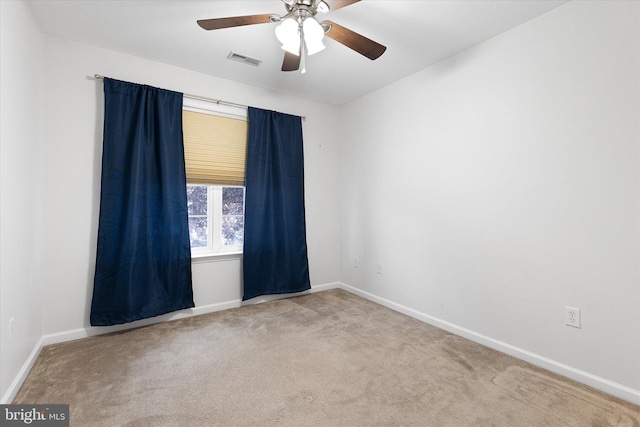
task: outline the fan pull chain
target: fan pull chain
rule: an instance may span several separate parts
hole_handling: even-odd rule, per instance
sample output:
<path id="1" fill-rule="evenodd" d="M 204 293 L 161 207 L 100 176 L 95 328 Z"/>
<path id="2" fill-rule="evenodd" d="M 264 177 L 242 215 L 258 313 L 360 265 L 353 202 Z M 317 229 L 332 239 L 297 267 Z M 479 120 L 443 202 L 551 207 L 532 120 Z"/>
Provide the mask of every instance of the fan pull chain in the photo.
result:
<path id="1" fill-rule="evenodd" d="M 300 44 L 301 66 L 301 74 L 305 75 L 306 71 L 306 45 L 305 45 L 303 32 L 301 26 L 300 33 Z"/>

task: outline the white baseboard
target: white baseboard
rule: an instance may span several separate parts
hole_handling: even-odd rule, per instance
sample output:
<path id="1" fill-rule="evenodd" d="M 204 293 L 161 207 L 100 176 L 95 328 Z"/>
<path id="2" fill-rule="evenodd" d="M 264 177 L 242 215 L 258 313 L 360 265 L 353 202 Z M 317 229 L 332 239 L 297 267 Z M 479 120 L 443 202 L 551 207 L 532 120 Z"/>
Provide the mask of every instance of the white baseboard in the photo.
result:
<path id="1" fill-rule="evenodd" d="M 439 328 L 522 360 L 584 384 L 640 406 L 640 391 L 614 382 L 556 361 L 500 341 L 410 308 L 343 283 L 341 283 L 340 288 L 371 301 Z"/>
<path id="2" fill-rule="evenodd" d="M 312 286 L 311 290 L 301 293 L 293 294 L 271 295 L 255 298 L 249 301 L 243 301 L 239 299 L 218 303 L 200 306 L 171 313 L 120 325 L 102 327 L 86 327 L 47 335 L 43 336 L 43 345 L 49 345 L 78 339 L 136 328 L 153 324 L 195 316 L 239 307 L 273 300 L 286 298 L 296 295 L 308 293 L 313 293 L 334 288 L 338 288 L 342 285 L 338 282 Z"/>
<path id="3" fill-rule="evenodd" d="M 43 339 L 41 338 L 36 344 L 25 362 L 0 401 L 0 404 L 9 404 L 12 402 L 33 366 L 43 346 Z"/>
<path id="4" fill-rule="evenodd" d="M 219 303 L 200 306 L 126 324 L 103 327 L 87 327 L 50 334 L 43 335 L 34 348 L 0 402 L 0 404 L 9 404 L 15 397 L 44 346 L 115 332 L 146 326 L 157 323 L 200 315 L 263 302 L 290 297 L 297 294 L 274 295 L 257 298 L 244 302 L 240 299 Z M 339 281 L 325 284 L 312 286 L 310 290 L 300 294 L 318 292 L 341 287 Z"/>

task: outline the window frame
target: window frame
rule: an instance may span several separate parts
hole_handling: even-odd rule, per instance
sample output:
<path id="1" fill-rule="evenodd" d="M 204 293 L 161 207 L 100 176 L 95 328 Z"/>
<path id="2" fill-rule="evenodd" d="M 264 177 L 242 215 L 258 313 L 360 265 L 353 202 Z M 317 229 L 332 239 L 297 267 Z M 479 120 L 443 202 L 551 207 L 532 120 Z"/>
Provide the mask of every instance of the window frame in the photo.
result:
<path id="1" fill-rule="evenodd" d="M 245 188 L 242 186 L 190 183 L 186 185 L 199 186 L 207 187 L 207 246 L 197 247 L 191 247 L 191 251 L 192 257 L 202 257 L 219 255 L 238 254 L 242 254 L 243 250 L 243 245 L 225 245 L 222 230 L 222 226 L 224 214 L 223 213 L 222 199 L 223 188 Z M 244 191 L 243 192 L 243 222 L 244 220 Z M 244 222 L 243 224 L 243 239 L 244 237 Z M 205 216 L 203 215 L 194 215 L 197 216 Z"/>
<path id="2" fill-rule="evenodd" d="M 207 237 L 208 246 L 196 248 L 191 247 L 191 254 L 193 259 L 218 258 L 238 257 L 242 255 L 243 251 L 242 245 L 225 246 L 223 243 L 222 230 L 222 187 L 243 188 L 245 186 L 235 185 L 211 184 L 192 182 L 187 182 L 187 185 L 203 186 L 207 187 Z M 213 101 L 183 95 L 183 109 L 186 110 L 232 118 L 236 119 L 247 120 L 247 109 L 243 107 L 238 107 L 220 104 Z M 217 233 L 213 232 L 217 229 Z"/>

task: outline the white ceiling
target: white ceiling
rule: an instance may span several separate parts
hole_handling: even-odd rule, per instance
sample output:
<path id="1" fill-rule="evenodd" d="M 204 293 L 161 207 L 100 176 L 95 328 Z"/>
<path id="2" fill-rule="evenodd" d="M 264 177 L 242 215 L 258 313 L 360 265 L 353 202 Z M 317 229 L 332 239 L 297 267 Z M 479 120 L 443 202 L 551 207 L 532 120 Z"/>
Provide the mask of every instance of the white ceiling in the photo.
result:
<path id="1" fill-rule="evenodd" d="M 563 4 L 567 0 L 457 0 L 399 1 L 365 0 L 322 16 L 378 42 L 388 47 L 379 59 L 372 61 L 330 39 L 325 39 L 326 50 L 307 58 L 307 74 L 280 71 L 284 54 L 274 34 L 276 24 L 264 24 L 209 31 L 202 30 L 195 22 L 200 19 L 271 13 L 284 15 L 285 9 L 281 0 L 238 1 L 216 0 L 187 1 L 183 0 L 83 0 L 29 0 L 30 5 L 42 29 L 46 33 L 248 84 L 295 94 L 302 97 L 333 104 L 341 105 L 427 67 L 445 58 L 519 25 Z M 263 60 L 262 65 L 255 67 L 226 59 L 230 51 Z"/>

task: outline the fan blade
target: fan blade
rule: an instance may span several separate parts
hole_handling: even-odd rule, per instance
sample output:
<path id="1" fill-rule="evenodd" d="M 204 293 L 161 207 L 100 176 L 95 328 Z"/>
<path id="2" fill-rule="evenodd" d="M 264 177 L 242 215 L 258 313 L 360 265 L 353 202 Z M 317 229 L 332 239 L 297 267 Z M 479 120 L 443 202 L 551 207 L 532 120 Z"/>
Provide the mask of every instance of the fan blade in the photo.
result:
<path id="1" fill-rule="evenodd" d="M 329 25 L 332 27 L 325 34 L 326 36 L 344 45 L 372 60 L 378 59 L 386 50 L 386 47 L 351 30 L 350 30 L 331 21 L 322 21 L 322 26 Z"/>
<path id="2" fill-rule="evenodd" d="M 287 51 L 286 50 L 282 67 L 282 71 L 295 71 L 299 69 L 300 64 L 301 60 L 301 56 L 293 54 Z"/>
<path id="3" fill-rule="evenodd" d="M 272 22 L 270 18 L 274 14 L 263 14 L 259 15 L 239 16 L 234 17 L 218 18 L 199 20 L 197 22 L 199 26 L 206 30 L 213 30 L 248 25 L 268 23 Z"/>
<path id="4" fill-rule="evenodd" d="M 329 4 L 331 12 L 358 2 L 361 0 L 324 0 Z"/>

